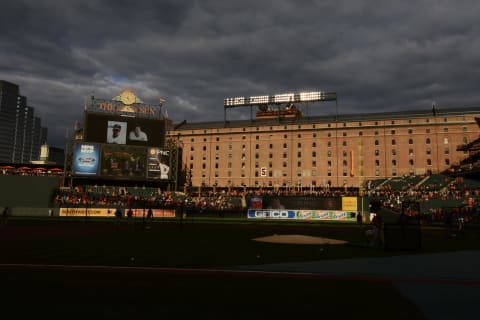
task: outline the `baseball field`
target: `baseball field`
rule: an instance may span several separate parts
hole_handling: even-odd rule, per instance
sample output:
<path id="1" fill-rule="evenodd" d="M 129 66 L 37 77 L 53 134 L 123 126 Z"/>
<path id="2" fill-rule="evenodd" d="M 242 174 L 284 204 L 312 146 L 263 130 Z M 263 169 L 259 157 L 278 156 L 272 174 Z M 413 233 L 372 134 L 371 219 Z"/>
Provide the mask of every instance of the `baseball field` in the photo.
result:
<path id="1" fill-rule="evenodd" d="M 129 222 L 125 219 L 119 225 L 112 219 L 50 217 L 46 218 L 11 217 L 0 229 L 1 256 L 0 260 L 2 315 L 17 318 L 29 316 L 47 316 L 51 318 L 136 318 L 153 317 L 157 318 L 262 319 L 293 317 L 297 319 L 313 316 L 317 318 L 331 317 L 365 319 L 405 319 L 424 319 L 422 313 L 395 289 L 389 279 L 370 279 L 330 275 L 318 276 L 309 274 L 244 271 L 241 267 L 286 262 L 302 262 L 329 259 L 350 259 L 358 257 L 375 257 L 480 248 L 480 236 L 475 230 L 466 230 L 452 238 L 442 227 L 421 227 L 421 247 L 414 250 L 390 250 L 369 247 L 365 231 L 368 226 L 351 223 L 317 222 L 251 221 L 239 219 L 157 219 L 148 225 L 141 218 Z"/>

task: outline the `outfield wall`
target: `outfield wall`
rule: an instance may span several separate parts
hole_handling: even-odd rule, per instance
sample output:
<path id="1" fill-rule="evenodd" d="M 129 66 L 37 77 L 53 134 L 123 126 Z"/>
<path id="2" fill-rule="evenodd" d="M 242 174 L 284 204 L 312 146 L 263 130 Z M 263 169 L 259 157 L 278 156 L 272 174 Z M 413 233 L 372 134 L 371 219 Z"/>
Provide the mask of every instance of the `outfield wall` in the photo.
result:
<path id="1" fill-rule="evenodd" d="M 32 207 L 18 206 L 14 206 L 12 207 L 11 208 L 10 215 L 13 216 L 39 217 L 47 217 L 51 214 L 51 215 L 58 215 L 58 208 L 48 207 Z M 2 211 L 3 211 L 4 206 L 0 207 Z"/>
<path id="2" fill-rule="evenodd" d="M 53 198 L 55 193 L 55 189 L 59 187 L 63 177 L 49 176 L 31 176 L 9 175 L 0 175 L 0 207 L 8 206 L 13 208 L 20 207 L 31 208 L 32 213 L 37 211 L 32 208 L 47 208 L 47 212 L 52 203 Z"/>
<path id="3" fill-rule="evenodd" d="M 294 211 L 294 219 L 331 220 L 353 220 L 355 213 L 367 211 L 369 202 L 357 197 L 327 197 L 305 196 L 283 196 L 264 195 L 260 196 L 246 196 L 249 209 L 263 209 L 261 213 L 251 215 L 245 210 L 205 210 L 196 208 L 178 207 L 174 209 L 176 217 L 187 215 L 191 217 L 208 217 L 261 218 L 278 218 L 275 213 L 269 214 L 264 210 L 287 208 Z M 83 216 L 109 216 L 108 208 L 88 208 L 82 207 L 66 209 L 68 213 L 64 213 L 60 208 L 53 206 L 53 198 L 57 189 L 61 185 L 62 177 L 58 176 L 32 176 L 10 175 L 0 175 L 0 208 L 10 206 L 12 216 L 70 216 L 74 215 Z M 171 216 L 171 213 L 165 214 L 159 213 L 162 217 Z M 78 210 L 77 214 L 73 213 Z"/>

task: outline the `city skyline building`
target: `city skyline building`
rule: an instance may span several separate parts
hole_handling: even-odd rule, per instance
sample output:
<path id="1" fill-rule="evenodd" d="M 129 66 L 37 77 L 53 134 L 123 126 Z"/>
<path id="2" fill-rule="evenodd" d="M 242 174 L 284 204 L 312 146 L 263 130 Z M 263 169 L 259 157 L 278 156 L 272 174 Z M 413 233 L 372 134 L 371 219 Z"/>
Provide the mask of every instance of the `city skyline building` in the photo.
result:
<path id="1" fill-rule="evenodd" d="M 21 95 L 19 86 L 4 80 L 0 80 L 0 162 L 9 163 L 28 163 L 39 158 L 41 145 L 47 141 L 47 137 L 48 129 L 41 126 L 41 119 L 35 115 L 34 107 L 28 106 L 27 97 Z"/>

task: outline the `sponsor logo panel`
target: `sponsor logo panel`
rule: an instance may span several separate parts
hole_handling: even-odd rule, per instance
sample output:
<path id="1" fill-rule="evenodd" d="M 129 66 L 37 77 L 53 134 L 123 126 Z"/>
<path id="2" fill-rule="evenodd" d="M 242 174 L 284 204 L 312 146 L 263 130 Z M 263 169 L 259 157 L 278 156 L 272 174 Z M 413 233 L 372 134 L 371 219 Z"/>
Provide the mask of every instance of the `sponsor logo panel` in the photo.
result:
<path id="1" fill-rule="evenodd" d="M 356 197 L 342 197 L 342 210 L 347 211 L 356 211 L 358 207 L 358 198 Z"/>
<path id="2" fill-rule="evenodd" d="M 287 210 L 265 209 L 261 210 L 249 209 L 247 215 L 249 219 L 286 219 L 309 220 L 319 220 L 342 221 L 351 221 L 355 220 L 356 212 L 345 211 L 335 210 L 334 211 L 330 210 Z"/>
<path id="3" fill-rule="evenodd" d="M 66 208 L 62 207 L 59 211 L 59 216 L 78 216 L 101 217 L 115 217 L 115 212 L 116 208 Z M 152 209 L 154 218 L 175 218 L 175 209 Z M 132 209 L 135 217 L 142 217 L 147 215 L 147 209 Z M 128 208 L 122 211 L 124 216 L 126 216 Z"/>
<path id="4" fill-rule="evenodd" d="M 276 209 L 271 210 L 267 209 L 263 210 L 257 210 L 249 209 L 248 212 L 248 218 L 272 219 L 295 219 L 296 215 L 296 214 L 295 210 L 274 210 Z"/>
<path id="5" fill-rule="evenodd" d="M 297 213 L 297 219 L 307 220 L 312 219 L 313 215 L 313 212 L 310 210 L 298 210 Z"/>
<path id="6" fill-rule="evenodd" d="M 62 216 L 81 216 L 102 217 L 107 217 L 109 216 L 114 217 L 115 208 L 66 208 L 62 207 L 59 211 L 59 215 Z"/>

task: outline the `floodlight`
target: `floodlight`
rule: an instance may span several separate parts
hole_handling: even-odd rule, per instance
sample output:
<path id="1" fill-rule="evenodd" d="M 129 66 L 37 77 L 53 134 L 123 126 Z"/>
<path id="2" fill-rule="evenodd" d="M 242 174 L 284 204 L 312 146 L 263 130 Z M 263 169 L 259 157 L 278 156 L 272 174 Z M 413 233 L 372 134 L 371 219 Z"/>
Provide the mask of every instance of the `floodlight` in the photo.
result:
<path id="1" fill-rule="evenodd" d="M 224 106 L 236 106 L 245 105 L 245 97 L 235 97 L 233 98 L 228 98 L 224 99 Z"/>
<path id="2" fill-rule="evenodd" d="M 264 104 L 269 103 L 269 97 L 268 95 L 265 95 L 261 96 L 251 96 L 249 100 L 250 104 Z"/>
<path id="3" fill-rule="evenodd" d="M 322 96 L 324 95 L 323 92 L 302 92 L 298 95 L 300 96 L 300 101 L 308 101 L 321 100 Z"/>
<path id="4" fill-rule="evenodd" d="M 293 93 L 290 93 L 286 94 L 278 94 L 274 96 L 274 103 L 279 103 L 294 102 L 294 95 Z"/>
<path id="5" fill-rule="evenodd" d="M 224 99 L 224 107 L 248 106 L 267 104 L 296 103 L 303 102 L 326 101 L 336 100 L 336 92 L 301 92 L 299 93 L 293 93 L 277 94 L 272 96 L 266 95 L 246 97 L 240 97 L 228 98 Z"/>

